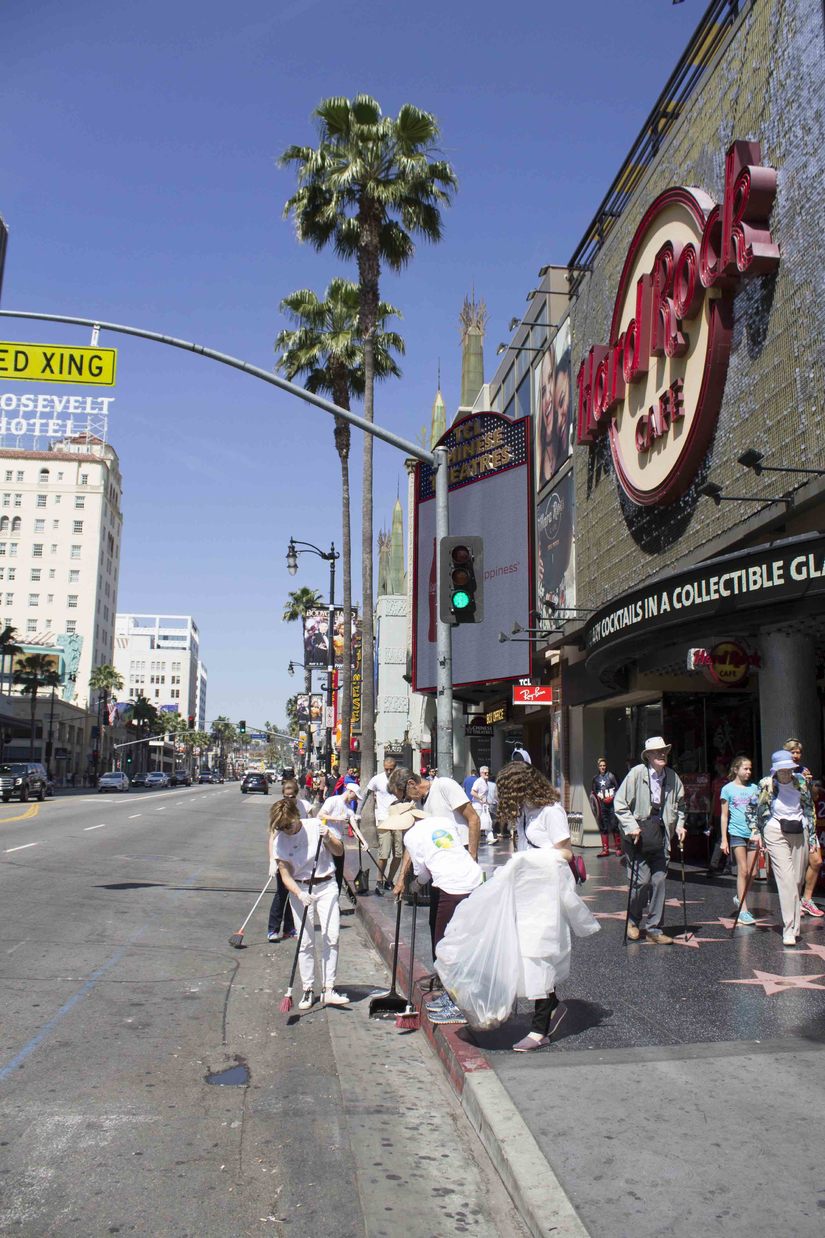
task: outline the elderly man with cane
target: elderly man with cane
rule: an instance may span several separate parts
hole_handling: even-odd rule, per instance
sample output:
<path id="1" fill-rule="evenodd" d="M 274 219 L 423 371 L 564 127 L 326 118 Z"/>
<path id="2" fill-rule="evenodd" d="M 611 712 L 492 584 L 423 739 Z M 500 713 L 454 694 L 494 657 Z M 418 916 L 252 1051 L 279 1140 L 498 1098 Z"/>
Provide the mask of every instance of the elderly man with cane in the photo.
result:
<path id="1" fill-rule="evenodd" d="M 686 835 L 684 787 L 677 774 L 667 766 L 671 746 L 657 736 L 646 740 L 641 763 L 630 770 L 615 794 L 614 810 L 626 840 L 630 883 L 626 934 L 629 940 L 638 941 L 641 935 L 641 921 L 647 904 L 647 940 L 658 945 L 672 945 L 673 939 L 662 930 L 668 862 L 674 831 L 683 850 Z"/>

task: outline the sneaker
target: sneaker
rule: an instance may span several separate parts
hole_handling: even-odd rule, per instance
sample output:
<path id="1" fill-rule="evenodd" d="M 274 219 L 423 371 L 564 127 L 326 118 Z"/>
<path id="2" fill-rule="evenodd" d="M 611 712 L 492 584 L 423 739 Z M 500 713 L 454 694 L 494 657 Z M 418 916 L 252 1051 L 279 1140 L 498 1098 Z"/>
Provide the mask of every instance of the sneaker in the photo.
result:
<path id="1" fill-rule="evenodd" d="M 376 884 L 374 892 L 376 896 L 382 897 L 384 893 L 384 887 L 380 882 Z"/>
<path id="2" fill-rule="evenodd" d="M 495 836 L 491 833 L 486 834 L 486 844 L 491 845 L 495 843 Z"/>
<path id="3" fill-rule="evenodd" d="M 627 926 L 627 938 L 631 941 L 637 941 L 640 939 L 641 933 L 638 925 L 630 921 Z"/>
<path id="4" fill-rule="evenodd" d="M 385 880 L 383 884 L 384 884 L 384 890 L 387 892 L 392 892 L 394 887 L 392 880 Z"/>
<path id="5" fill-rule="evenodd" d="M 282 933 L 279 931 L 275 932 L 268 932 L 267 938 L 268 942 L 280 942 L 282 939 Z"/>
<path id="6" fill-rule="evenodd" d="M 433 1001 L 426 1003 L 425 1007 L 428 1013 L 440 1012 L 446 1006 L 452 1004 L 448 994 L 445 992 Z"/>
<path id="7" fill-rule="evenodd" d="M 668 945 L 673 944 L 673 938 L 659 930 L 653 930 L 647 929 L 647 940 L 656 945 Z"/>
<path id="8" fill-rule="evenodd" d="M 298 1010 L 306 1010 L 312 1007 L 314 1000 L 314 992 L 312 988 L 303 990 L 303 995 L 298 1004 Z"/>
<path id="9" fill-rule="evenodd" d="M 434 1025 L 463 1024 L 467 1022 L 459 1008 L 448 998 L 447 1002 L 440 1011 L 428 1012 L 429 1021 Z"/>
<path id="10" fill-rule="evenodd" d="M 810 899 L 801 899 L 801 908 L 802 912 L 816 918 L 821 918 L 825 916 L 825 912 L 820 908 Z"/>
<path id="11" fill-rule="evenodd" d="M 513 1050 L 517 1052 L 528 1052 L 547 1047 L 550 1042 L 547 1036 L 539 1038 L 533 1035 L 529 1034 L 513 1046 Z"/>
<path id="12" fill-rule="evenodd" d="M 284 939 L 296 939 L 298 935 L 297 929 L 293 928 L 283 934 Z"/>
<path id="13" fill-rule="evenodd" d="M 325 989 L 322 998 L 323 1005 L 338 1006 L 345 1006 L 349 1004 L 349 998 L 345 995 L 337 992 L 333 988 Z"/>
<path id="14" fill-rule="evenodd" d="M 739 909 L 740 901 L 738 895 L 733 895 L 732 902 L 735 909 Z"/>
<path id="15" fill-rule="evenodd" d="M 755 917 L 747 910 L 744 910 L 739 913 L 738 924 L 751 925 L 756 923 Z"/>
<path id="16" fill-rule="evenodd" d="M 568 1012 L 567 1006 L 563 1002 L 559 1002 L 554 1009 L 551 1017 L 549 1029 L 547 1035 L 548 1039 L 555 1035 Z"/>
<path id="17" fill-rule="evenodd" d="M 797 944 L 797 939 L 795 933 L 785 933 L 782 940 L 784 947 L 795 947 Z"/>

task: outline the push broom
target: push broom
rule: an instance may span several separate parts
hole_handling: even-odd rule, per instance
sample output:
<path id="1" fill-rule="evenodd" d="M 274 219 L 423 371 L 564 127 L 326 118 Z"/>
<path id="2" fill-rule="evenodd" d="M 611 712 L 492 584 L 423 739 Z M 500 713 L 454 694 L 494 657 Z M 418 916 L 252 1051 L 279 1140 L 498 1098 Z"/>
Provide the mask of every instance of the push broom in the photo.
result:
<path id="1" fill-rule="evenodd" d="M 401 1013 L 397 1015 L 395 1023 L 397 1029 L 401 1031 L 411 1031 L 418 1030 L 420 1023 L 420 1014 L 414 1005 L 414 973 L 416 922 L 418 902 L 417 893 L 413 894 L 413 903 L 409 965 L 409 997 L 406 1009 Z"/>
<path id="2" fill-rule="evenodd" d="M 289 981 L 289 985 L 279 1007 L 281 1013 L 288 1014 L 293 1008 L 292 991 L 297 968 L 301 944 L 309 909 L 308 903 L 304 908 L 297 940 L 295 953 Z M 315 854 L 311 875 L 309 880 L 307 894 L 311 895 L 323 839 L 320 834 Z"/>
<path id="3" fill-rule="evenodd" d="M 230 936 L 229 943 L 234 948 L 239 949 L 242 947 L 245 928 L 268 889 L 274 877 L 270 876 L 268 880 L 238 932 Z"/>

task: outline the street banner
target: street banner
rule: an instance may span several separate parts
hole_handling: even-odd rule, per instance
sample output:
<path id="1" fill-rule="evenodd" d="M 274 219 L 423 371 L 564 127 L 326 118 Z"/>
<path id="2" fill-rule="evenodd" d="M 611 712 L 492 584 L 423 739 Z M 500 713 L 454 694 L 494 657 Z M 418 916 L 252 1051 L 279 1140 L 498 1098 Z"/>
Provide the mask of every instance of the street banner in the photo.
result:
<path id="1" fill-rule="evenodd" d="M 354 640 L 353 651 L 353 663 L 352 686 L 351 731 L 352 735 L 361 734 L 361 700 L 362 666 L 361 631 L 359 622 Z"/>
<path id="2" fill-rule="evenodd" d="M 329 609 L 324 607 L 308 609 L 304 617 L 304 664 L 309 669 L 327 669 L 329 662 Z M 334 665 L 340 668 L 343 664 L 344 623 L 344 613 L 342 608 L 336 608 L 334 615 L 334 631 L 332 636 L 334 652 Z M 357 621 L 357 613 L 353 607 L 351 618 L 352 632 L 351 639 L 354 647 Z"/>
<path id="3" fill-rule="evenodd" d="M 574 496 L 573 475 L 570 471 L 552 491 L 539 501 L 536 512 L 538 569 L 537 576 L 537 607 L 540 612 L 548 599 L 557 609 L 576 606 L 575 569 L 575 553 L 573 513 Z"/>
<path id="4" fill-rule="evenodd" d="M 533 373 L 534 383 L 534 402 L 536 430 L 536 487 L 539 492 L 550 482 L 555 474 L 570 457 L 573 438 L 573 424 L 571 390 L 571 345 L 569 320 L 565 320 L 535 365 Z"/>

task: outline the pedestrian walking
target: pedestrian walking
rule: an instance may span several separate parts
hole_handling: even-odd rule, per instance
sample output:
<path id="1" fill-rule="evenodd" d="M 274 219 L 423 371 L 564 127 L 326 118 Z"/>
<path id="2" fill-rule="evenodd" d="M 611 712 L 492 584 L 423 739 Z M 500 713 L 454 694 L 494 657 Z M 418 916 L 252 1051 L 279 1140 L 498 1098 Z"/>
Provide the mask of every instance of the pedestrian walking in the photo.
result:
<path id="1" fill-rule="evenodd" d="M 494 844 L 496 840 L 493 825 L 489 800 L 490 800 L 489 767 L 484 765 L 480 767 L 479 775 L 472 784 L 470 791 L 470 801 L 479 818 L 480 826 L 480 833 L 485 834 L 485 840 L 488 845 Z"/>
<path id="2" fill-rule="evenodd" d="M 812 901 L 822 865 L 822 852 L 817 833 L 815 846 L 808 851 L 808 864 L 801 901 L 801 912 L 815 918 L 822 918 L 825 914 L 821 908 Z M 796 772 L 801 773 L 805 778 L 815 806 L 819 798 L 819 792 L 810 770 L 803 764 L 803 749 L 801 741 L 797 738 L 791 737 L 785 741 L 784 748 L 789 752 L 796 764 Z"/>
<path id="3" fill-rule="evenodd" d="M 288 892 L 294 920 L 299 924 L 307 907 L 306 923 L 298 947 L 299 967 L 303 993 L 298 1005 L 298 1010 L 309 1010 L 314 1003 L 315 981 L 314 929 L 317 917 L 321 941 L 322 1004 L 333 1006 L 348 1005 L 349 998 L 335 990 L 340 920 L 333 858 L 343 852 L 343 844 L 336 831 L 320 818 L 301 819 L 295 804 L 285 799 L 273 805 L 270 811 L 271 863 L 270 872 L 278 871 Z M 314 870 L 312 893 L 307 891 Z"/>
<path id="4" fill-rule="evenodd" d="M 370 779 L 359 798 L 357 810 L 359 817 L 369 796 L 373 795 L 375 822 L 376 830 L 378 834 L 378 870 L 375 894 L 380 896 L 392 888 L 392 881 L 401 863 L 403 852 L 400 839 L 395 831 L 385 828 L 385 824 L 394 795 L 389 788 L 389 780 L 396 768 L 396 759 L 388 755 L 383 762 L 383 772 Z M 387 863 L 391 866 L 387 875 Z"/>
<path id="5" fill-rule="evenodd" d="M 408 800 L 391 805 L 389 820 L 399 823 L 403 831 L 404 860 L 394 888 L 397 898 L 403 896 L 408 875 L 411 869 L 419 886 L 431 882 L 433 891 L 438 890 L 437 913 L 432 933 L 433 956 L 456 909 L 483 880 L 482 870 L 461 842 L 456 824 L 452 818 L 428 815 L 416 807 L 413 801 Z M 431 1022 L 435 1024 L 464 1023 L 464 1016 L 445 992 L 426 1007 Z"/>
<path id="6" fill-rule="evenodd" d="M 522 969 L 522 991 L 535 1002 L 530 1032 L 512 1047 L 517 1052 L 530 1052 L 546 1046 L 559 1027 L 566 1012 L 556 993 L 556 982 L 568 974 L 571 943 L 568 922 L 559 905 L 574 900 L 586 912 L 587 932 L 596 931 L 595 922 L 575 892 L 575 882 L 568 863 L 573 857 L 568 820 L 557 790 L 535 766 L 511 761 L 497 776 L 500 820 L 509 822 L 515 832 L 517 855 L 513 875 Z M 549 857 L 537 855 L 552 850 L 554 863 L 547 864 Z M 550 914 L 555 901 L 557 914 Z M 537 856 L 534 861 L 527 853 Z"/>
<path id="7" fill-rule="evenodd" d="M 721 806 L 721 852 L 726 856 L 733 856 L 736 865 L 737 883 L 737 893 L 734 897 L 734 906 L 739 908 L 738 923 L 748 925 L 755 924 L 755 918 L 747 908 L 745 902 L 748 872 L 748 849 L 755 844 L 747 817 L 747 808 L 755 803 L 759 788 L 752 781 L 752 760 L 746 756 L 740 756 L 734 759 L 729 772 L 729 780 L 720 792 Z"/>
<path id="8" fill-rule="evenodd" d="M 641 762 L 630 770 L 615 793 L 614 809 L 628 847 L 628 877 L 630 884 L 628 908 L 627 937 L 632 941 L 640 940 L 642 916 L 647 912 L 646 939 L 658 945 L 671 945 L 674 939 L 663 932 L 663 923 L 666 875 L 674 831 L 682 848 L 686 837 L 684 788 L 680 778 L 668 764 L 671 746 L 660 735 L 647 739 L 641 755 Z"/>
<path id="9" fill-rule="evenodd" d="M 760 781 L 756 801 L 748 805 L 746 812 L 748 822 L 758 830 L 760 842 L 768 852 L 776 881 L 783 924 L 783 946 L 795 947 L 801 935 L 801 891 L 807 873 L 809 853 L 817 844 L 812 793 L 804 774 L 797 771 L 797 764 L 789 751 L 784 748 L 773 753 L 770 773 Z"/>
<path id="10" fill-rule="evenodd" d="M 608 770 L 608 764 L 605 756 L 599 756 L 597 763 L 597 772 L 592 781 L 591 789 L 598 808 L 598 817 L 602 849 L 598 854 L 598 859 L 610 856 L 610 845 L 611 833 L 614 837 L 615 852 L 618 857 L 622 854 L 621 832 L 614 811 L 613 801 L 619 784 L 615 775 Z"/>

